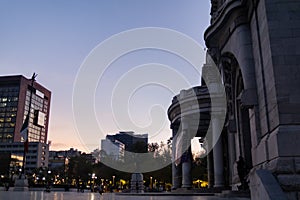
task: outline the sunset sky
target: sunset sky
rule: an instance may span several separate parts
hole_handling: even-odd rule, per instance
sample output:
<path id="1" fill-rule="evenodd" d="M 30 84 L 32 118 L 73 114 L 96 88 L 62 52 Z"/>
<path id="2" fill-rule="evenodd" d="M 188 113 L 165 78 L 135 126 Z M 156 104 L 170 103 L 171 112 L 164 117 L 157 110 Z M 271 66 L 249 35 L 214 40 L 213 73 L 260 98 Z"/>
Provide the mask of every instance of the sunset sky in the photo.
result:
<path id="1" fill-rule="evenodd" d="M 68 149 L 72 147 L 85 151 L 89 151 L 98 147 L 105 134 L 113 134 L 125 128 L 117 126 L 111 107 L 111 96 L 116 83 L 130 70 L 138 66 L 153 63 L 157 63 L 167 66 L 178 71 L 190 81 L 191 85 L 200 85 L 200 77 L 188 63 L 180 58 L 167 52 L 148 49 L 132 52 L 113 62 L 100 81 L 95 92 L 95 113 L 103 131 L 98 138 L 92 138 L 93 142 L 83 144 L 78 135 L 82 138 L 89 137 L 88 133 L 78 133 L 73 115 L 72 104 L 74 85 L 81 65 L 92 50 L 103 41 L 114 35 L 131 29 L 147 27 L 156 27 L 172 29 L 182 33 L 196 40 L 200 45 L 204 46 L 203 33 L 209 24 L 210 0 L 78 0 L 24 1 L 6 0 L 0 2 L 0 76 L 22 74 L 29 79 L 34 71 L 38 74 L 37 81 L 52 92 L 52 97 L 50 119 L 50 127 L 48 139 L 52 141 L 50 149 Z M 149 134 L 149 142 L 155 142 L 166 141 L 171 135 L 170 124 L 167 118 L 167 109 L 171 102 L 173 96 L 180 92 L 179 90 L 174 92 L 154 84 L 139 88 L 134 93 L 129 103 L 124 105 L 128 107 L 130 119 L 143 128 L 152 123 L 150 115 L 152 106 L 159 105 L 166 111 L 162 114 L 165 120 L 159 132 L 143 131 Z M 136 131 L 133 127 L 127 126 L 126 130 Z"/>

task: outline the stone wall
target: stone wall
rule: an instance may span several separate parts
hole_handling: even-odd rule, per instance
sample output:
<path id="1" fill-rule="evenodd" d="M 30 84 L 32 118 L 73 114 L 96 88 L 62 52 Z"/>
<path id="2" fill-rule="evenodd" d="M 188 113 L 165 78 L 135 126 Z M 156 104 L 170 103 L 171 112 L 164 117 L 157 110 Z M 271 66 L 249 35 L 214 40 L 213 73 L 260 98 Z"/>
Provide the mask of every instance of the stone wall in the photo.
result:
<path id="1" fill-rule="evenodd" d="M 289 199 L 298 199 L 300 188 L 300 146 L 298 142 L 300 138 L 300 45 L 300 0 L 247 0 L 235 1 L 226 1 L 226 5 L 222 7 L 223 10 L 216 11 L 218 15 L 213 21 L 211 26 L 207 30 L 205 34 L 206 44 L 213 54 L 213 58 L 222 71 L 221 59 L 225 55 L 231 55 L 237 62 L 242 74 L 244 89 L 242 97 L 242 106 L 247 106 L 249 114 L 251 134 L 253 173 L 258 169 L 265 169 L 272 173 L 279 184 Z M 250 179 L 259 184 L 252 184 L 252 191 L 262 191 L 259 185 L 265 182 L 259 182 L 257 174 L 252 173 Z"/>
<path id="2" fill-rule="evenodd" d="M 300 2 L 296 0 L 261 0 L 258 5 L 258 17 L 260 38 L 262 54 L 262 62 L 256 57 L 257 79 L 261 126 L 262 139 L 257 149 L 257 164 L 265 162 L 263 167 L 270 170 L 276 175 L 279 182 L 284 191 L 289 193 L 289 199 L 298 199 L 296 194 L 300 189 L 300 183 L 299 172 L 297 165 L 300 154 L 300 148 L 297 141 L 300 141 L 300 68 L 300 34 Z M 264 73 L 264 83 L 262 82 L 263 78 L 259 70 L 262 66 Z M 254 55 L 258 46 L 257 42 L 253 49 Z M 255 27 L 254 18 L 251 22 L 253 26 L 252 31 Z M 253 34 L 253 42 L 257 39 L 257 35 Z M 264 149 L 266 153 L 258 153 Z M 262 95 L 264 90 L 266 95 Z"/>

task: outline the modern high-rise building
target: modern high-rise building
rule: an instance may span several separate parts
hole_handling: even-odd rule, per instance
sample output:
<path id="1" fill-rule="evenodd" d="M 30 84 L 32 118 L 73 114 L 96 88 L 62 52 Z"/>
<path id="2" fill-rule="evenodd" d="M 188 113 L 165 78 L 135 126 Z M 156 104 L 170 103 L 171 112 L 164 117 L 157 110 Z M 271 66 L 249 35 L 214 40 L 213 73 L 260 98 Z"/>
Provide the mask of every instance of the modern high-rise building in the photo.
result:
<path id="1" fill-rule="evenodd" d="M 111 158 L 115 160 L 122 161 L 124 160 L 125 150 L 125 145 L 121 142 L 117 140 L 111 141 L 111 140 L 106 138 L 106 139 L 101 140 L 101 150 L 105 152 L 106 156 L 110 156 Z"/>
<path id="2" fill-rule="evenodd" d="M 147 152 L 148 148 L 148 134 L 133 134 L 135 133 L 131 131 L 123 132 L 122 131 L 117 134 L 113 135 L 107 135 L 106 138 L 107 139 L 113 142 L 118 141 L 124 144 L 125 146 L 125 150 L 128 151 L 135 152 L 136 149 L 134 148 L 138 148 L 143 152 Z"/>
<path id="3" fill-rule="evenodd" d="M 29 142 L 34 142 L 47 143 L 49 116 L 51 96 L 51 92 L 40 84 L 36 82 L 33 83 L 33 88 L 31 85 L 31 79 L 28 79 L 21 75 L 15 76 L 4 76 L 0 77 L 0 143 L 5 143 L 20 142 L 22 141 L 20 133 L 21 128 L 24 121 L 28 113 L 29 107 L 30 96 L 32 92 L 32 98 L 30 115 L 28 127 L 28 136 Z"/>

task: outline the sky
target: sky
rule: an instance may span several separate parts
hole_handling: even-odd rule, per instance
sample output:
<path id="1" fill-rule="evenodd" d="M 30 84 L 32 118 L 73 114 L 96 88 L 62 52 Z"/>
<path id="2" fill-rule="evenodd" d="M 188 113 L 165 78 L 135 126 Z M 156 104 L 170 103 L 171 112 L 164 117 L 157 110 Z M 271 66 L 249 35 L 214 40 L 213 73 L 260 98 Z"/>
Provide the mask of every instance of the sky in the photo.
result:
<path id="1" fill-rule="evenodd" d="M 206 0 L 82 0 L 20 1 L 12 0 L 0 0 L 0 75 L 12 75 L 21 74 L 29 78 L 34 71 L 38 74 L 37 81 L 52 92 L 50 123 L 48 138 L 51 142 L 50 150 L 64 150 L 72 147 L 84 151 L 90 151 L 98 147 L 105 135 L 130 130 L 139 133 L 149 133 L 149 142 L 156 142 L 165 141 L 171 137 L 170 123 L 167 118 L 167 110 L 171 103 L 172 97 L 180 92 L 180 90 L 171 90 L 168 86 L 161 84 L 156 80 L 150 84 L 140 85 L 130 92 L 129 99 L 121 99 L 127 95 L 122 96 L 122 81 L 130 77 L 132 81 L 139 78 L 142 80 L 151 77 L 159 77 L 163 72 L 172 75 L 175 69 L 176 75 L 184 76 L 191 86 L 200 85 L 199 69 L 195 69 L 189 62 L 169 52 L 156 49 L 144 49 L 130 52 L 113 61 L 96 83 L 96 89 L 92 91 L 94 98 L 94 112 L 101 130 L 98 136 L 90 135 L 88 130 L 84 133 L 77 128 L 78 119 L 74 119 L 74 87 L 83 67 L 84 62 L 88 60 L 89 56 L 99 45 L 113 36 L 128 30 L 154 27 L 173 30 L 184 34 L 204 46 L 203 34 L 209 23 L 210 1 Z M 146 69 L 141 77 L 129 76 L 131 70 L 141 67 L 155 70 L 145 75 Z M 126 121 L 118 111 L 119 107 L 126 109 Z M 153 129 L 152 124 L 157 122 L 157 126 Z M 127 123 L 128 119 L 135 125 Z M 127 46 L 126 42 L 120 46 Z M 87 118 L 95 116 L 83 116 Z"/>

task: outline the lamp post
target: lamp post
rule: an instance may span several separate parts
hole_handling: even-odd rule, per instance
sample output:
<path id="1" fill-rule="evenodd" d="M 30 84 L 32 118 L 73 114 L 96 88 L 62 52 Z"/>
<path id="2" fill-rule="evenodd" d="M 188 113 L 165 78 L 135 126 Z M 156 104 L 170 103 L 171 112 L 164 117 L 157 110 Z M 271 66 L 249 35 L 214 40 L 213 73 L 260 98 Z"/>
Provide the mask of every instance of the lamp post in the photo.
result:
<path id="1" fill-rule="evenodd" d="M 150 180 L 150 189 L 153 189 L 153 186 L 152 181 L 153 177 L 151 175 Z"/>
<path id="2" fill-rule="evenodd" d="M 115 183 L 114 185 L 115 176 L 112 176 L 113 180 L 112 184 L 114 187 Z"/>
<path id="3" fill-rule="evenodd" d="M 47 171 L 48 175 L 47 178 L 48 176 L 48 181 L 47 179 L 49 185 L 50 183 L 52 178 L 51 175 L 51 171 L 49 170 Z"/>
<path id="4" fill-rule="evenodd" d="M 47 174 L 46 185 L 46 191 L 49 192 L 50 192 L 51 178 L 51 172 L 49 169 L 47 172 L 48 176 Z"/>
<path id="5" fill-rule="evenodd" d="M 95 180 L 95 173 L 93 173 L 92 176 L 92 184 L 91 188 L 92 186 L 91 191 L 94 192 Z"/>

